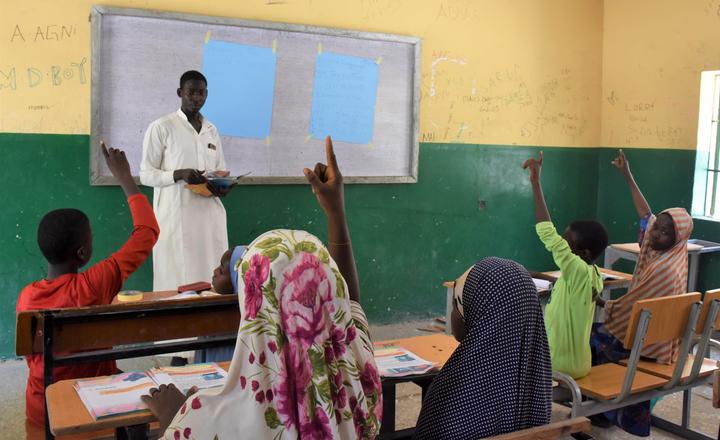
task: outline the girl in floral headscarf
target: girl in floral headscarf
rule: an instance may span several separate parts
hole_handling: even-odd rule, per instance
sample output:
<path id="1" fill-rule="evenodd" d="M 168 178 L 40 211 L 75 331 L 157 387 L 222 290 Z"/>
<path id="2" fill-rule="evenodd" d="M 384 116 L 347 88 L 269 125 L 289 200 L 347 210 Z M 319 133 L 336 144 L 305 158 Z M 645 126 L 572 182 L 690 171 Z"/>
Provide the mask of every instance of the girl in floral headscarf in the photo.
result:
<path id="1" fill-rule="evenodd" d="M 326 142 L 328 165 L 317 164 L 314 170 L 304 171 L 320 204 L 327 216 L 329 245 L 327 249 L 315 236 L 303 231 L 279 230 L 267 232 L 250 244 L 235 267 L 238 273 L 237 286 L 242 318 L 226 387 L 218 394 L 203 393 L 186 398 L 174 387 L 161 387 L 143 398 L 160 422 L 166 439 L 356 439 L 374 438 L 379 430 L 382 407 L 380 378 L 375 364 L 365 316 L 359 304 L 359 287 L 349 233 L 345 219 L 342 178 L 335 159 L 330 138 Z"/>

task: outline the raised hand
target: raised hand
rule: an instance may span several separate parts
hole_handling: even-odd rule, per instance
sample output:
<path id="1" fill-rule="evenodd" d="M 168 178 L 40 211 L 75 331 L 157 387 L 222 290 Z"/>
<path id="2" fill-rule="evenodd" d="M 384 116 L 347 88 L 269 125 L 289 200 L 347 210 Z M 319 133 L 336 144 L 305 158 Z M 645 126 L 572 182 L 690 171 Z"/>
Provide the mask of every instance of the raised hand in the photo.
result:
<path id="1" fill-rule="evenodd" d="M 129 164 L 124 151 L 114 148 L 108 148 L 103 140 L 101 143 L 102 152 L 109 169 L 114 176 L 119 179 L 122 177 L 132 177 Z"/>
<path id="2" fill-rule="evenodd" d="M 327 164 L 319 163 L 316 164 L 314 170 L 305 167 L 303 171 L 321 207 L 328 216 L 344 212 L 344 192 L 343 179 L 340 171 L 338 167 L 331 138 L 327 135 L 326 140 L 326 160 Z"/>
<path id="3" fill-rule="evenodd" d="M 530 169 L 530 181 L 534 183 L 538 183 L 540 179 L 543 157 L 543 152 L 539 150 L 537 159 L 535 158 L 531 158 L 525 161 L 522 166 L 523 169 Z"/>
<path id="4" fill-rule="evenodd" d="M 139 193 L 139 190 L 134 180 L 124 151 L 114 148 L 108 148 L 103 140 L 101 143 L 101 149 L 107 165 L 113 176 L 118 179 L 118 180 L 127 197 L 128 195 Z"/>
<path id="5" fill-rule="evenodd" d="M 619 170 L 624 176 L 630 173 L 629 163 L 626 158 L 622 149 L 620 149 L 616 158 L 611 162 L 615 168 Z"/>

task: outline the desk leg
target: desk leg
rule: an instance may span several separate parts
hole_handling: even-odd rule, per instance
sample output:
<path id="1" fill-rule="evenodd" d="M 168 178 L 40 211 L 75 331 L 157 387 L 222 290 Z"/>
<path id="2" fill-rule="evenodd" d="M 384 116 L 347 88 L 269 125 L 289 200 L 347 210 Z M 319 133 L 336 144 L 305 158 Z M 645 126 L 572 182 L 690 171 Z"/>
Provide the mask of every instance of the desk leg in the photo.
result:
<path id="1" fill-rule="evenodd" d="M 396 397 L 396 384 L 394 383 L 382 385 L 383 413 L 383 418 L 380 433 L 390 433 L 395 432 L 395 419 Z"/>
<path id="2" fill-rule="evenodd" d="M 684 428 L 690 428 L 691 404 L 691 400 L 692 398 L 690 390 L 683 390 L 683 400 L 682 413 L 681 426 Z"/>
<path id="3" fill-rule="evenodd" d="M 604 268 L 611 269 L 613 265 L 620 257 L 615 249 L 609 246 L 605 249 L 604 262 Z"/>
<path id="4" fill-rule="evenodd" d="M 699 259 L 700 255 L 699 252 L 693 252 L 688 254 L 689 261 L 688 264 L 688 292 L 696 292 L 697 281 L 699 268 Z"/>
<path id="5" fill-rule="evenodd" d="M 140 424 L 138 425 L 133 425 L 125 427 L 120 427 L 116 428 L 116 433 L 115 438 L 118 440 L 148 440 L 150 431 L 149 428 L 149 424 Z"/>

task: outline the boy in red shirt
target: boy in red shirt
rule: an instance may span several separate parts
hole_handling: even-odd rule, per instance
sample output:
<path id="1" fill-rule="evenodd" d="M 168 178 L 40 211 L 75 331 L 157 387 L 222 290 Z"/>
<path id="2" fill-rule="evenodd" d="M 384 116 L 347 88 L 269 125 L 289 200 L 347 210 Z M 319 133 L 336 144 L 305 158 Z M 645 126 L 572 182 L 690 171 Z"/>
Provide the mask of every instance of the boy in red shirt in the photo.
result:
<path id="1" fill-rule="evenodd" d="M 47 277 L 28 285 L 21 291 L 16 308 L 16 312 L 52 308 L 63 308 L 109 304 L 124 282 L 147 258 L 159 236 L 159 228 L 151 206 L 145 195 L 141 194 L 133 178 L 124 152 L 118 149 L 108 148 L 101 142 L 102 151 L 109 169 L 118 180 L 126 196 L 133 220 L 134 228 L 128 240 L 120 249 L 104 260 L 97 263 L 84 272 L 77 273 L 92 257 L 92 233 L 89 220 L 83 212 L 75 209 L 59 209 L 45 214 L 38 227 L 38 246 L 48 262 Z M 41 425 L 45 424 L 45 407 L 42 354 L 26 356 L 29 372 L 26 390 L 26 416 L 31 422 Z M 117 373 L 115 360 L 57 367 L 53 369 L 53 381 L 67 379 L 107 375 Z"/>

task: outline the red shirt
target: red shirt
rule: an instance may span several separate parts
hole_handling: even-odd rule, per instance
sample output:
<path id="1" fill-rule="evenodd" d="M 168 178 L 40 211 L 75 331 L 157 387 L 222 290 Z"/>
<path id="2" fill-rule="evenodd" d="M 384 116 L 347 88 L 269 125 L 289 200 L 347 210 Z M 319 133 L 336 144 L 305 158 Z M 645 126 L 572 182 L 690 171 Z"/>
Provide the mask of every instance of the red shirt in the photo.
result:
<path id="1" fill-rule="evenodd" d="M 140 193 L 128 197 L 128 204 L 131 212 L 134 228 L 127 242 L 116 252 L 106 259 L 97 263 L 84 272 L 76 274 L 64 274 L 52 280 L 43 279 L 30 284 L 21 291 L 16 308 L 16 312 L 52 308 L 67 308 L 110 304 L 113 298 L 122 287 L 124 282 L 148 257 L 159 235 L 159 228 L 151 206 L 146 197 Z M 29 373 L 26 391 L 26 415 L 33 423 L 44 424 L 45 408 L 43 372 L 43 355 L 31 355 L 26 357 Z M 113 374 L 117 372 L 115 361 L 105 361 L 64 366 L 53 368 L 53 381 Z"/>

